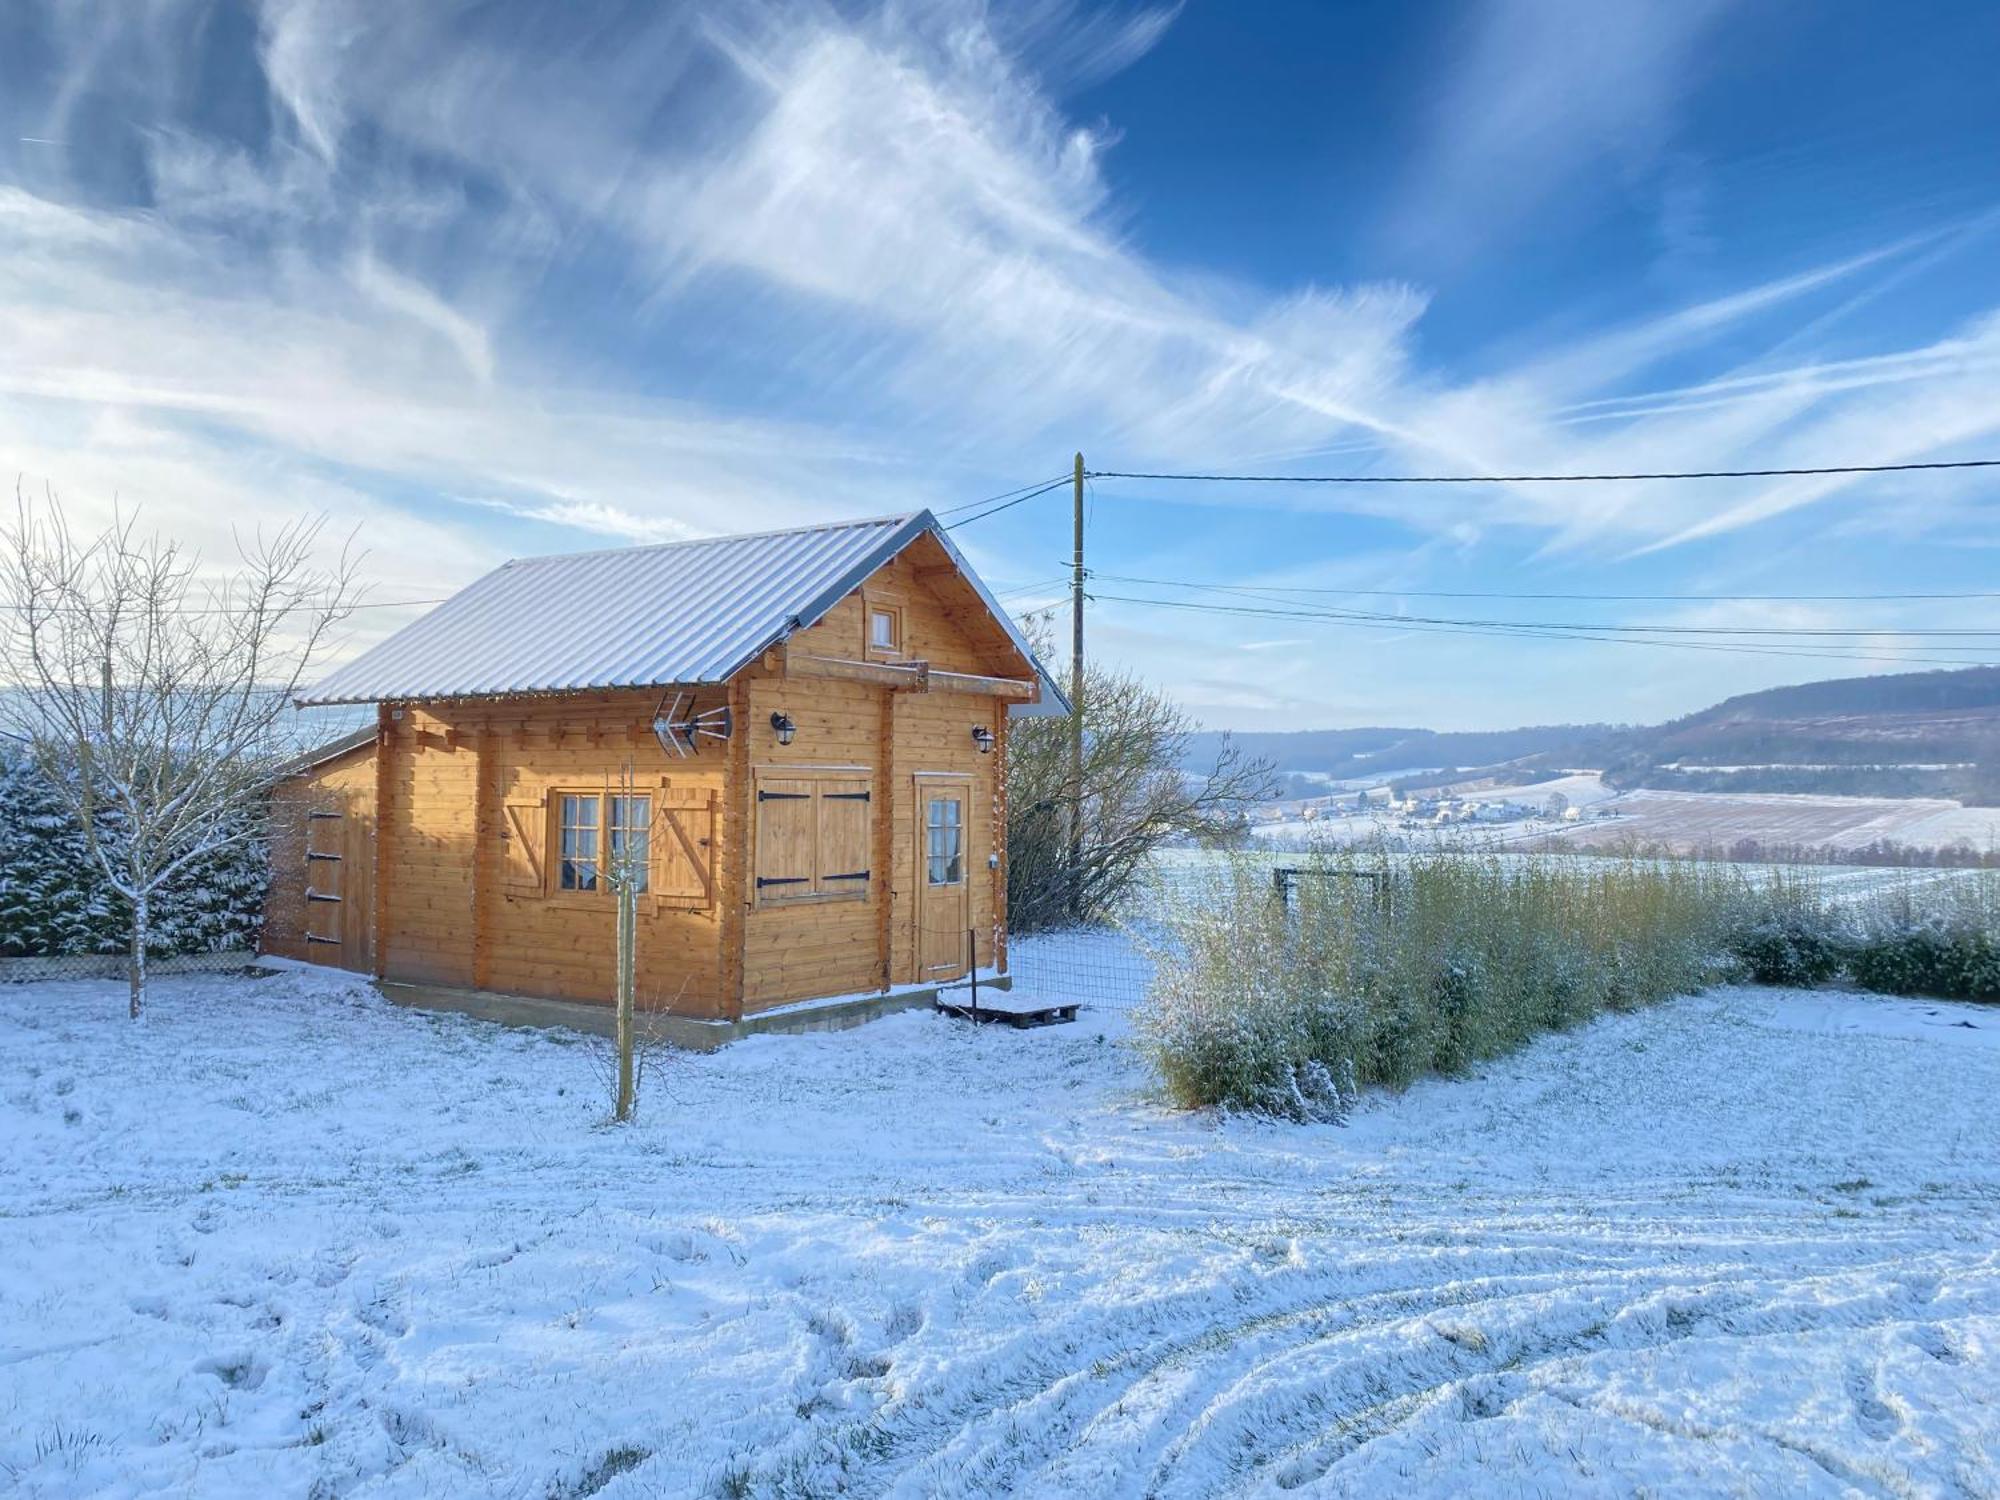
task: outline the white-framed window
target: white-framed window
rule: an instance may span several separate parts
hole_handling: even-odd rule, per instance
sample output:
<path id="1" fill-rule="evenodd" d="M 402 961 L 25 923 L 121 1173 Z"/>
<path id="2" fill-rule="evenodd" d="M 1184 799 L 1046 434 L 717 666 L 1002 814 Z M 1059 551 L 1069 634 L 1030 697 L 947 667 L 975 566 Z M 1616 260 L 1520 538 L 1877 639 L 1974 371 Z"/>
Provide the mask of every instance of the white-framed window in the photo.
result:
<path id="1" fill-rule="evenodd" d="M 957 885 L 965 880 L 963 815 L 964 803 L 962 792 L 933 792 L 926 797 L 926 880 L 932 886 Z"/>
<path id="2" fill-rule="evenodd" d="M 606 874 L 615 872 L 628 848 L 638 860 L 638 891 L 649 889 L 651 796 L 561 791 L 556 798 L 557 861 L 555 887 L 558 891 L 584 893 L 610 892 L 614 886 Z"/>
<path id="3" fill-rule="evenodd" d="M 559 800 L 559 845 L 558 890 L 593 892 L 598 889 L 599 851 L 599 799 L 596 794 L 565 794 Z"/>
<path id="4" fill-rule="evenodd" d="M 614 874 L 621 870 L 628 855 L 635 866 L 637 892 L 644 893 L 649 889 L 651 797 L 643 795 L 612 795 L 605 798 L 611 869 Z"/>

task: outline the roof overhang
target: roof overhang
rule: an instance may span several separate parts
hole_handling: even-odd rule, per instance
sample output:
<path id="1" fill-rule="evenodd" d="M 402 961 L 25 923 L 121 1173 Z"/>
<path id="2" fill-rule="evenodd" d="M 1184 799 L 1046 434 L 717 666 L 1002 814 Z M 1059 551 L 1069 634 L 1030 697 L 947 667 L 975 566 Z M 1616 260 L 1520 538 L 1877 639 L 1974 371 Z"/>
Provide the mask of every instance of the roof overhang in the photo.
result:
<path id="1" fill-rule="evenodd" d="M 1061 716 L 1071 711 L 1068 702 L 1012 617 L 1004 610 L 928 509 L 905 515 L 750 538 L 716 538 L 715 543 L 778 541 L 810 533 L 865 527 L 879 529 L 880 535 L 841 563 L 839 571 L 813 580 L 814 590 L 791 613 L 777 616 L 765 628 L 744 634 L 699 664 L 700 669 L 662 677 L 658 673 L 612 674 L 590 680 L 543 681 L 521 680 L 492 685 L 437 679 L 435 691 L 424 691 L 409 677 L 368 680 L 368 672 L 355 670 L 377 653 L 394 646 L 404 631 L 332 674 L 318 688 L 305 691 L 295 700 L 301 707 L 372 703 L 382 701 L 419 702 L 562 696 L 591 692 L 704 686 L 726 682 L 799 631 L 817 623 L 853 591 L 922 537 L 931 536 L 1036 677 L 1040 689 L 1037 701 L 1009 705 L 1014 716 Z M 510 564 L 476 582 L 440 608 L 446 610 L 516 566 L 553 564 L 558 559 L 529 559 L 526 564 Z M 587 562 L 611 554 L 579 554 Z"/>

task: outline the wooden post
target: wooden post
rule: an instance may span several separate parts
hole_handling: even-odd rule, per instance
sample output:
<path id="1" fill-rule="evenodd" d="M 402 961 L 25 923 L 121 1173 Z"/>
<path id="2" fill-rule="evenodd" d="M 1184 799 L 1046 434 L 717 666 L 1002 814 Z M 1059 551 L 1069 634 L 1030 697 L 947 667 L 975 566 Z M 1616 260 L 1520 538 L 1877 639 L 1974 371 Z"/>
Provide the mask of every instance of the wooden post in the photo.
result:
<path id="1" fill-rule="evenodd" d="M 611 814 L 612 795 L 622 798 L 627 809 L 635 792 L 636 778 L 633 763 L 628 759 L 622 768 L 617 793 L 605 796 L 599 830 L 599 871 L 611 879 L 616 899 L 615 920 L 616 1011 L 615 1021 L 616 1079 L 614 1119 L 622 1124 L 631 1120 L 635 1105 L 635 1062 L 636 934 L 639 880 L 647 865 L 637 859 L 630 822 L 620 822 L 625 841 L 618 851 L 610 847 L 614 820 Z"/>
<path id="2" fill-rule="evenodd" d="M 992 814 L 992 848 L 1000 858 L 990 873 L 990 906 L 993 918 L 993 953 L 996 972 L 1009 973 L 1009 917 L 1008 892 L 1010 849 L 1008 835 L 1010 816 L 1007 788 L 1010 748 L 1009 717 L 1004 703 L 996 704 L 994 767 L 994 796 Z"/>
<path id="3" fill-rule="evenodd" d="M 395 745 L 394 710 L 387 703 L 378 706 L 378 727 L 375 772 L 376 815 L 374 844 L 373 963 L 374 977 L 386 980 L 389 956 L 389 900 L 392 869 L 395 857 L 394 830 L 391 802 L 395 784 L 391 763 Z"/>
<path id="4" fill-rule="evenodd" d="M 739 1020 L 743 1016 L 746 985 L 746 921 L 755 851 L 749 846 L 755 830 L 751 817 L 750 712 L 751 697 L 746 679 L 740 674 L 729 684 L 729 701 L 736 729 L 726 747 L 727 761 L 721 822 L 723 843 L 718 895 L 721 960 L 721 991 L 717 1004 L 722 1019 Z"/>
<path id="5" fill-rule="evenodd" d="M 1085 471 L 1084 458 L 1079 450 L 1074 459 L 1073 502 L 1072 650 L 1070 738 L 1069 907 L 1072 920 L 1080 920 L 1082 887 L 1084 730 L 1083 709 L 1085 674 L 1084 635 L 1084 491 Z"/>
<path id="6" fill-rule="evenodd" d="M 872 841 L 873 880 L 877 903 L 877 945 L 881 990 L 886 993 L 894 985 L 895 918 L 895 808 L 899 794 L 895 750 L 895 724 L 898 693 L 884 689 L 880 694 L 876 780 L 874 784 L 879 801 L 871 805 L 875 822 Z"/>
<path id="7" fill-rule="evenodd" d="M 634 1018 L 636 979 L 636 927 L 638 896 L 635 882 L 628 878 L 620 881 L 617 891 L 616 938 L 617 978 L 615 1036 L 617 1072 L 614 1118 L 621 1123 L 632 1119 L 635 1101 Z M 608 828 L 601 832 L 608 838 Z"/>
<path id="8" fill-rule="evenodd" d="M 497 883 L 494 864 L 505 822 L 499 782 L 498 729 L 492 722 L 480 724 L 472 737 L 475 760 L 475 800 L 473 821 L 471 970 L 474 989 L 490 988 L 494 889 Z"/>

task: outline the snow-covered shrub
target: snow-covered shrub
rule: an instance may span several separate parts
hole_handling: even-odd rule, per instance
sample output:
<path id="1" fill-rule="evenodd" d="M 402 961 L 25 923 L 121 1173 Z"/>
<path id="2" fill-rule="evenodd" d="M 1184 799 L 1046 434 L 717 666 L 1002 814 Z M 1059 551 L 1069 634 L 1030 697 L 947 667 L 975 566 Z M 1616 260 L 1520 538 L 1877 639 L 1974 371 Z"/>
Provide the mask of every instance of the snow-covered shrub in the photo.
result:
<path id="1" fill-rule="evenodd" d="M 1758 984 L 1808 988 L 1834 978 L 1847 962 L 1853 937 L 1851 915 L 1828 902 L 1816 871 L 1798 867 L 1779 867 L 1745 889 L 1729 915 L 1726 949 L 1744 977 Z"/>
<path id="2" fill-rule="evenodd" d="M 118 951 L 117 914 L 85 848 L 83 835 L 46 782 L 25 756 L 0 749 L 0 956 L 64 956 Z"/>
<path id="3" fill-rule="evenodd" d="M 1407 854 L 1346 850 L 1308 857 L 1288 903 L 1273 894 L 1268 866 L 1244 862 L 1180 881 L 1161 915 L 1164 935 L 1154 946 L 1155 982 L 1138 1016 L 1141 1036 L 1172 1097 L 1184 1105 L 1246 1108 L 1293 1118 L 1337 1118 L 1358 1084 L 1404 1085 L 1429 1072 L 1459 1072 L 1548 1030 L 1698 990 L 1732 972 L 1765 984 L 1814 985 L 1846 971 L 1863 986 L 1895 993 L 2000 1001 L 2000 875 L 1973 874 L 1908 882 L 1856 908 L 1833 902 L 1814 871 L 1762 871 L 1691 861 L 1509 855 L 1460 850 Z"/>
<path id="4" fill-rule="evenodd" d="M 1840 924 L 1798 911 L 1783 910 L 1761 914 L 1731 933 L 1729 948 L 1749 980 L 1759 984 L 1788 987 L 1811 987 L 1833 978 L 1846 962 L 1848 945 Z"/>
<path id="5" fill-rule="evenodd" d="M 125 952 L 130 914 L 86 849 L 82 830 L 27 756 L 0 750 L 0 956 L 61 957 Z M 268 858 L 262 843 L 253 841 L 230 847 L 181 871 L 156 897 L 149 951 L 156 956 L 226 951 L 256 946 L 268 876 Z M 106 815 L 98 820 L 99 837 L 116 840 L 116 820 Z"/>
<path id="6" fill-rule="evenodd" d="M 1860 909 L 1848 959 L 1849 974 L 1862 987 L 1887 993 L 1985 1001 L 2000 1000 L 2000 877 L 1981 871 L 1944 880 L 1913 878 L 1877 894 Z"/>
<path id="7" fill-rule="evenodd" d="M 1850 959 L 1851 976 L 1864 988 L 1897 995 L 1919 995 L 1982 1001 L 2000 1000 L 2000 949 L 1990 934 L 1934 917 L 1899 925 L 1876 926 L 1855 943 Z"/>
<path id="8" fill-rule="evenodd" d="M 1238 862 L 1181 885 L 1166 901 L 1158 936 L 1149 942 L 1157 973 L 1138 1019 L 1142 1038 L 1173 1098 L 1190 1105 L 1222 1104 L 1300 1120 L 1342 1118 L 1354 1090 L 1352 1017 L 1338 960 L 1353 956 L 1301 938 L 1319 924 L 1311 915 L 1290 919 L 1271 898 L 1267 873 Z"/>
<path id="9" fill-rule="evenodd" d="M 1156 982 L 1139 1014 L 1141 1035 L 1171 1095 L 1184 1105 L 1248 1108 L 1300 1119 L 1336 1116 L 1360 1083 L 1402 1086 L 1429 1072 L 1459 1072 L 1551 1028 L 1573 1025 L 1605 1009 L 1635 1007 L 1700 988 L 1710 981 L 1742 876 L 1718 867 L 1587 859 L 1522 859 L 1455 851 L 1399 856 L 1343 851 L 1314 857 L 1288 905 L 1273 895 L 1267 871 L 1243 864 L 1183 890 L 1163 917 L 1168 935 L 1155 952 Z"/>

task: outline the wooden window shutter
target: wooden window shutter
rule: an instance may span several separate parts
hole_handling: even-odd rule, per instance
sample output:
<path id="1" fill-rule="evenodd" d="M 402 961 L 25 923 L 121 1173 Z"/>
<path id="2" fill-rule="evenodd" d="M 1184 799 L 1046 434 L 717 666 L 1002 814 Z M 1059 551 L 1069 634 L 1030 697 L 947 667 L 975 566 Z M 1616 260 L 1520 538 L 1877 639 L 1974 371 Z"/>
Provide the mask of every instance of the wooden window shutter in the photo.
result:
<path id="1" fill-rule="evenodd" d="M 865 895 L 870 885 L 873 815 L 870 783 L 864 779 L 825 779 L 818 784 L 817 825 L 817 890 L 824 895 Z"/>
<path id="2" fill-rule="evenodd" d="M 816 809 L 815 784 L 811 779 L 759 776 L 755 779 L 756 855 L 753 876 L 753 894 L 758 901 L 811 894 L 816 890 Z"/>
<path id="3" fill-rule="evenodd" d="M 547 803 L 545 794 L 540 798 L 510 800 L 505 805 L 505 871 L 503 886 L 508 893 L 519 895 L 540 895 L 546 892 L 545 853 L 547 833 Z"/>
<path id="4" fill-rule="evenodd" d="M 661 903 L 681 909 L 707 909 L 715 904 L 716 792 L 706 788 L 675 790 L 662 787 L 652 839 L 652 892 Z"/>

